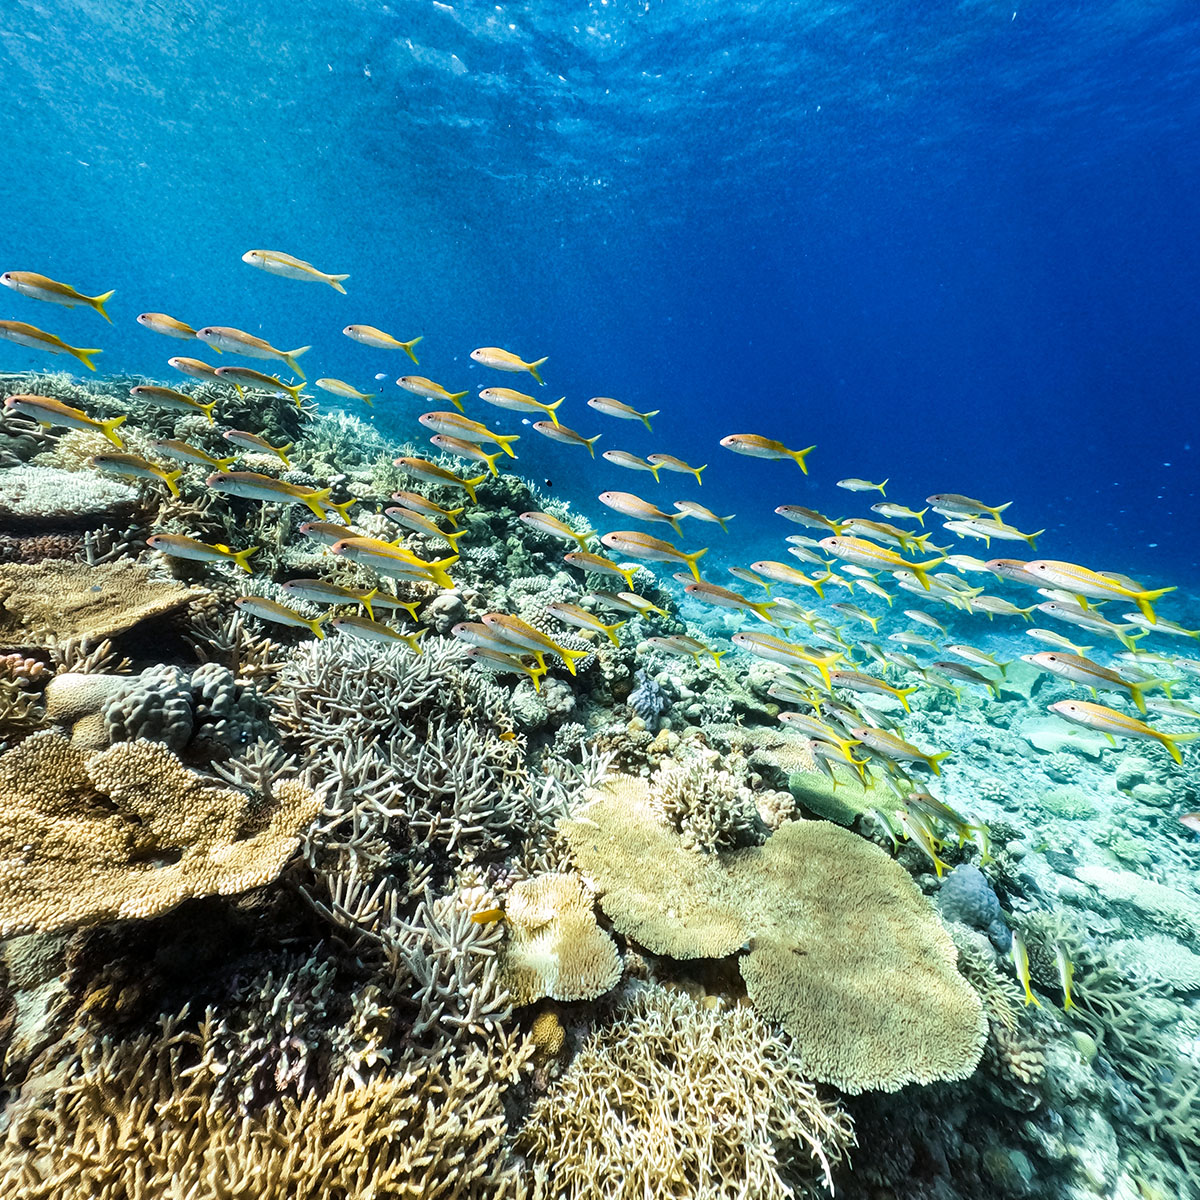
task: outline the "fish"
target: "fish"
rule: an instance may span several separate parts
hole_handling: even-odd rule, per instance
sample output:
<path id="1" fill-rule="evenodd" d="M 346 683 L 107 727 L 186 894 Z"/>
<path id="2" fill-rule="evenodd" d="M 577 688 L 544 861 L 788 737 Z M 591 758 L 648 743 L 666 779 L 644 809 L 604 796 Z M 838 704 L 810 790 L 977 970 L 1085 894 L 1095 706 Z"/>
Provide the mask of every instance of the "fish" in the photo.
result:
<path id="1" fill-rule="evenodd" d="M 433 462 L 415 457 L 400 457 L 394 460 L 394 465 L 399 466 L 408 473 L 433 483 L 464 489 L 473 503 L 477 503 L 476 488 L 488 479 L 486 474 L 471 478 L 463 478 Z"/>
<path id="2" fill-rule="evenodd" d="M 248 431 L 231 429 L 223 432 L 222 437 L 233 444 L 275 454 L 281 461 L 286 469 L 290 469 L 291 465 L 286 453 L 292 447 L 293 443 L 287 443 L 278 447 L 271 444 L 264 438 L 257 434 Z"/>
<path id="3" fill-rule="evenodd" d="M 509 373 L 529 372 L 540 385 L 544 385 L 539 369 L 549 358 L 543 357 L 527 363 L 517 355 L 498 347 L 482 347 L 471 351 L 470 358 L 484 366 Z"/>
<path id="4" fill-rule="evenodd" d="M 878 484 L 862 479 L 851 477 L 837 481 L 835 486 L 854 492 L 864 492 L 878 490 L 881 495 L 886 495 L 884 489 L 889 480 L 887 479 Z"/>
<path id="5" fill-rule="evenodd" d="M 913 843 L 920 847 L 933 864 L 938 878 L 942 877 L 945 871 L 950 869 L 949 865 L 938 855 L 935 840 L 927 826 L 918 820 L 912 812 L 902 810 L 898 815 L 904 830 Z"/>
<path id="6" fill-rule="evenodd" d="M 344 335 L 360 343 L 377 349 L 402 350 L 408 355 L 415 365 L 419 365 L 413 347 L 424 338 L 419 336 L 406 341 L 402 341 L 375 327 L 367 325 L 348 325 L 342 331 Z"/>
<path id="7" fill-rule="evenodd" d="M 358 604 L 363 606 L 371 620 L 374 620 L 374 612 L 371 601 L 380 593 L 378 588 L 363 590 L 351 589 L 325 580 L 301 578 L 289 580 L 281 584 L 282 588 L 290 594 L 310 603 L 332 605 Z"/>
<path id="8" fill-rule="evenodd" d="M 1072 994 L 1072 986 L 1075 969 L 1067 954 L 1066 948 L 1060 943 L 1055 943 L 1055 958 L 1063 996 L 1063 1011 L 1069 1011 L 1076 1007 Z"/>
<path id="9" fill-rule="evenodd" d="M 1178 766 L 1182 764 L 1182 757 L 1177 743 L 1200 739 L 1200 732 L 1169 734 L 1154 728 L 1124 713 L 1093 703 L 1074 700 L 1064 700 L 1048 706 L 1050 711 L 1074 724 L 1104 733 L 1110 738 L 1117 736 L 1129 737 L 1141 740 L 1156 740 L 1166 749 Z"/>
<path id="10" fill-rule="evenodd" d="M 619 646 L 620 642 L 615 632 L 627 622 L 621 621 L 607 625 L 591 612 L 576 605 L 565 602 L 553 602 L 546 605 L 546 612 L 567 624 L 583 629 L 604 633 L 613 645 Z"/>
<path id="11" fill-rule="evenodd" d="M 933 629 L 944 637 L 948 632 L 945 626 L 933 616 L 921 610 L 905 609 L 902 613 L 915 623 Z"/>
<path id="12" fill-rule="evenodd" d="M 1091 688 L 1094 694 L 1098 688 L 1118 688 L 1128 691 L 1140 713 L 1145 715 L 1147 711 L 1144 695 L 1145 690 L 1165 686 L 1163 680 L 1153 679 L 1138 681 L 1127 679 L 1114 670 L 1107 668 L 1084 657 L 1058 650 L 1041 652 L 1021 656 L 1022 660 L 1048 673 Z"/>
<path id="13" fill-rule="evenodd" d="M 207 326 L 196 331 L 196 338 L 219 351 L 259 359 L 276 359 L 284 362 L 292 372 L 303 380 L 307 377 L 295 359 L 310 350 L 312 346 L 303 346 L 289 351 L 279 350 L 262 338 L 231 327 Z"/>
<path id="14" fill-rule="evenodd" d="M 341 294 L 346 294 L 346 290 L 342 285 L 343 281 L 349 278 L 349 274 L 332 274 L 320 271 L 310 263 L 283 252 L 264 250 L 251 250 L 242 255 L 242 261 L 275 276 L 294 280 L 325 283 Z"/>
<path id="15" fill-rule="evenodd" d="M 602 435 L 598 434 L 590 438 L 585 437 L 574 430 L 562 425 L 556 421 L 538 421 L 533 423 L 532 428 L 536 431 L 552 440 L 565 444 L 574 445 L 583 445 L 587 447 L 592 458 L 595 458 L 594 445 Z"/>
<path id="16" fill-rule="evenodd" d="M 1161 698 L 1151 698 L 1146 701 L 1147 710 L 1159 715 L 1174 716 L 1183 719 L 1200 721 L 1200 710 L 1180 700 L 1163 697 Z"/>
<path id="17" fill-rule="evenodd" d="M 545 668 L 532 667 L 512 655 L 480 646 L 471 645 L 467 647 L 466 654 L 472 660 L 495 672 L 504 673 L 521 673 L 529 677 L 536 692 L 540 691 L 540 680 L 546 673 Z"/>
<path id="18" fill-rule="evenodd" d="M 4 404 L 5 411 L 28 417 L 36 421 L 44 428 L 61 427 L 98 433 L 105 437 L 121 451 L 125 444 L 115 431 L 128 419 L 126 415 L 105 419 L 92 418 L 82 410 L 68 405 L 52 397 L 33 394 L 16 393 L 6 397 Z"/>
<path id="19" fill-rule="evenodd" d="M 665 513 L 650 503 L 633 494 L 620 491 L 606 491 L 598 495 L 599 501 L 607 507 L 627 517 L 648 522 L 659 522 L 669 524 L 678 536 L 682 536 L 683 532 L 678 517 Z"/>
<path id="20" fill-rule="evenodd" d="M 850 731 L 852 737 L 874 754 L 891 762 L 924 764 L 936 775 L 941 775 L 939 763 L 951 756 L 951 752 L 927 753 L 904 740 L 896 734 L 886 730 L 864 726 L 859 726 Z"/>
<path id="21" fill-rule="evenodd" d="M 151 548 L 169 556 L 203 562 L 216 562 L 231 561 L 248 573 L 254 573 L 248 563 L 249 558 L 258 551 L 259 547 L 255 546 L 237 552 L 222 543 L 211 544 L 183 535 L 163 533 L 147 537 L 146 542 Z"/>
<path id="22" fill-rule="evenodd" d="M 439 434 L 473 443 L 493 443 L 499 445 L 504 453 L 513 459 L 517 457 L 511 447 L 511 443 L 519 439 L 519 435 L 502 434 L 491 431 L 481 423 L 470 419 L 459 413 L 449 412 L 429 412 L 418 416 L 419 423 Z"/>
<path id="23" fill-rule="evenodd" d="M 104 473 L 122 477 L 146 480 L 156 479 L 164 483 L 172 496 L 180 496 L 180 490 L 176 482 L 183 475 L 183 469 L 179 468 L 170 472 L 138 455 L 118 452 L 112 453 L 95 454 L 90 460 L 91 465 Z"/>
<path id="24" fill-rule="evenodd" d="M 563 561 L 585 572 L 595 572 L 618 576 L 624 580 L 628 589 L 633 590 L 633 577 L 637 568 L 622 567 L 608 559 L 590 552 L 584 550 L 563 554 Z M 523 519 L 530 514 L 522 514 L 519 519 Z M 571 537 L 577 536 L 571 531 Z"/>
<path id="25" fill-rule="evenodd" d="M 392 493 L 392 499 L 409 509 L 423 514 L 431 518 L 440 517 L 449 521 L 453 527 L 457 528 L 457 517 L 467 510 L 463 507 L 446 509 L 418 493 L 407 491 L 397 491 Z"/>
<path id="26" fill-rule="evenodd" d="M 581 533 L 574 530 L 562 521 L 548 513 L 534 510 L 519 514 L 518 519 L 524 524 L 543 533 L 561 540 L 577 542 L 581 552 L 587 550 L 588 540 L 596 535 L 596 530 L 588 529 Z M 605 569 L 590 563 L 586 569 Z M 624 576 L 625 572 L 617 572 Z"/>
<path id="27" fill-rule="evenodd" d="M 932 668 L 943 675 L 952 679 L 984 686 L 999 700 L 1001 695 L 999 682 L 964 664 L 950 661 L 937 661 L 932 664 Z"/>
<path id="28" fill-rule="evenodd" d="M 784 666 L 793 667 L 798 664 L 815 667 L 819 672 L 827 690 L 831 687 L 830 670 L 845 658 L 841 652 L 834 651 L 827 654 L 822 654 L 802 645 L 798 645 L 768 634 L 742 630 L 731 637 L 733 644 L 757 657 Z"/>
<path id="29" fill-rule="evenodd" d="M 1167 635 L 1191 638 L 1200 638 L 1200 630 L 1189 629 L 1174 621 L 1157 617 L 1152 623 L 1142 612 L 1121 614 L 1122 620 L 1147 630 Z"/>
<path id="30" fill-rule="evenodd" d="M 897 567 L 911 572 L 928 592 L 930 586 L 927 572 L 945 560 L 941 557 L 920 564 L 906 560 L 894 552 L 862 539 L 835 535 L 820 539 L 820 547 L 840 559 L 868 567 Z"/>
<path id="31" fill-rule="evenodd" d="M 813 739 L 838 748 L 849 762 L 851 748 L 857 744 L 854 739 L 846 737 L 842 732 L 813 715 L 787 711 L 779 713 L 779 719 L 789 726 L 799 729 Z M 770 688 L 774 689 L 776 685 L 772 684 Z"/>
<path id="32" fill-rule="evenodd" d="M 498 477 L 499 473 L 496 463 L 501 453 L 489 454 L 476 444 L 456 437 L 442 434 L 435 434 L 429 440 L 437 449 L 466 460 L 486 463 L 492 477 Z"/>
<path id="33" fill-rule="evenodd" d="M 324 518 L 327 510 L 336 511 L 348 525 L 348 509 L 357 501 L 353 498 L 340 504 L 330 501 L 331 488 L 315 489 L 285 482 L 260 473 L 219 471 L 212 474 L 206 480 L 207 486 L 223 494 L 265 502 L 304 504 L 320 519 Z"/>
<path id="34" fill-rule="evenodd" d="M 1040 1007 L 1040 1003 L 1031 990 L 1031 985 L 1028 954 L 1023 937 L 1019 930 L 1013 930 L 1012 935 L 1011 953 L 1018 980 L 1023 985 L 1025 996 L 1025 1007 L 1031 1006 Z"/>
<path id="35" fill-rule="evenodd" d="M 329 522 L 321 520 L 302 523 L 299 527 L 299 531 L 302 535 L 329 547 L 333 546 L 347 537 L 348 532 L 352 532 L 348 526 Z"/>
<path id="36" fill-rule="evenodd" d="M 692 474 L 696 479 L 698 486 L 702 486 L 701 474 L 707 467 L 707 463 L 695 468 L 682 460 L 672 455 L 661 453 L 647 455 L 646 461 L 650 470 L 656 468 L 684 474 Z M 656 473 L 656 481 L 658 477 Z"/>
<path id="37" fill-rule="evenodd" d="M 866 692 L 889 695 L 901 702 L 903 709 L 907 712 L 911 711 L 907 697 L 917 691 L 919 687 L 896 688 L 877 678 L 854 671 L 846 670 L 830 671 L 830 680 L 833 686 L 855 692 Z"/>
<path id="38" fill-rule="evenodd" d="M 363 393 L 348 383 L 339 379 L 328 377 L 323 377 L 314 381 L 314 386 L 328 393 L 347 399 L 356 399 L 362 401 L 369 407 L 374 407 L 373 402 L 378 393 Z"/>
<path id="39" fill-rule="evenodd" d="M 925 553 L 931 533 L 913 534 L 908 530 L 883 522 L 871 521 L 864 518 L 852 518 L 841 521 L 841 533 L 899 546 L 906 551 L 913 545 Z"/>
<path id="40" fill-rule="evenodd" d="M 775 508 L 774 512 L 795 523 L 811 528 L 831 530 L 834 535 L 840 535 L 842 527 L 841 523 L 835 521 L 814 510 L 795 505 L 782 505 Z"/>
<path id="41" fill-rule="evenodd" d="M 733 519 L 736 514 L 731 514 L 724 517 L 719 516 L 703 505 L 690 500 L 674 501 L 673 506 L 680 511 L 683 516 L 689 516 L 699 520 L 718 524 L 728 534 L 726 522 Z"/>
<path id="42" fill-rule="evenodd" d="M 684 593 L 704 603 L 724 608 L 738 610 L 748 610 L 767 623 L 776 624 L 769 611 L 776 606 L 772 601 L 755 602 L 736 592 L 701 580 L 685 585 Z"/>
<path id="43" fill-rule="evenodd" d="M 923 527 L 925 513 L 929 511 L 928 506 L 918 511 L 902 505 L 890 502 L 876 504 L 871 506 L 871 511 L 891 519 L 909 519 L 916 520 Z"/>
<path id="44" fill-rule="evenodd" d="M 436 560 L 424 560 L 398 544 L 370 537 L 352 536 L 335 543 L 332 548 L 334 554 L 373 569 L 381 574 L 410 580 L 431 582 L 445 589 L 453 588 L 453 582 L 446 569 L 459 560 L 457 554 Z"/>
<path id="45" fill-rule="evenodd" d="M 1000 662 L 993 654 L 966 644 L 948 644 L 944 649 L 955 656 L 978 666 L 983 666 L 999 670 L 1002 676 L 1006 675 L 1009 662 Z"/>
<path id="46" fill-rule="evenodd" d="M 481 619 L 486 626 L 501 632 L 503 636 L 526 651 L 543 655 L 553 652 L 562 660 L 571 675 L 577 675 L 576 661 L 591 656 L 592 650 L 577 651 L 566 647 L 520 618 L 509 614 L 493 612 L 484 614 Z"/>
<path id="47" fill-rule="evenodd" d="M 769 596 L 773 587 L 773 582 L 760 576 L 751 569 L 734 566 L 727 568 L 729 573 L 740 580 L 763 588 Z M 686 575 L 678 574 L 674 576 L 677 581 L 685 584 L 689 582 Z"/>
<path id="48" fill-rule="evenodd" d="M 30 324 L 18 321 L 0 320 L 0 340 L 6 340 L 27 348 L 44 350 L 53 354 L 68 354 L 79 360 L 90 371 L 97 370 L 91 359 L 103 351 L 96 348 L 82 348 L 71 346 L 55 335 L 42 330 Z"/>
<path id="49" fill-rule="evenodd" d="M 972 598 L 973 606 L 988 615 L 990 620 L 994 615 L 1019 616 L 1027 620 L 1032 620 L 1031 613 L 1035 611 L 1036 605 L 1022 608 L 1013 604 L 1005 598 L 981 594 Z"/>
<path id="50" fill-rule="evenodd" d="M 205 466 L 219 470 L 224 470 L 237 460 L 237 455 L 220 458 L 215 457 L 185 441 L 174 439 L 151 440 L 150 446 L 155 452 L 167 458 L 195 465 Z"/>
<path id="51" fill-rule="evenodd" d="M 887 635 L 887 640 L 909 648 L 919 648 L 936 652 L 940 649 L 938 645 L 926 636 L 915 631 L 901 630 Z"/>
<path id="52" fill-rule="evenodd" d="M 618 611 L 644 616 L 650 611 L 665 617 L 670 615 L 665 610 L 633 592 L 624 592 L 615 594 L 605 591 L 591 591 L 584 598 Z"/>
<path id="53" fill-rule="evenodd" d="M 1097 612 L 1057 601 L 1047 601 L 1036 606 L 1036 610 L 1099 634 L 1119 640 L 1131 651 L 1135 648 L 1134 636 L 1129 632 L 1141 633 L 1131 624 L 1117 624 L 1107 619 Z"/>
<path id="54" fill-rule="evenodd" d="M 653 561 L 676 562 L 686 564 L 690 569 L 696 581 L 700 581 L 700 575 L 696 563 L 707 551 L 707 547 L 691 552 L 685 552 L 664 541 L 638 531 L 612 531 L 601 536 L 600 541 L 607 548 L 623 555 Z"/>
<path id="55" fill-rule="evenodd" d="M 1042 580 L 1028 572 L 1026 562 L 1014 559 L 997 558 L 991 559 L 984 563 L 985 568 L 1001 578 L 1014 583 L 1033 586 L 1039 586 Z"/>
<path id="56" fill-rule="evenodd" d="M 644 423 L 647 429 L 651 430 L 649 418 L 658 415 L 660 410 L 651 410 L 643 413 L 622 402 L 609 397 L 593 397 L 587 401 L 587 405 L 597 411 L 609 416 L 621 419 L 640 420 Z"/>
<path id="57" fill-rule="evenodd" d="M 168 365 L 183 374 L 207 383 L 217 383 L 221 381 L 214 368 L 201 360 L 178 356 L 168 359 Z"/>
<path id="58" fill-rule="evenodd" d="M 507 388 L 489 388 L 480 389 L 479 399 L 494 406 L 514 411 L 540 411 L 550 418 L 552 424 L 558 425 L 557 410 L 565 400 L 565 396 L 552 403 L 544 403 L 526 394 Z"/>
<path id="59" fill-rule="evenodd" d="M 1036 539 L 1046 532 L 1044 528 L 1031 533 L 1025 533 L 998 520 L 987 520 L 982 518 L 964 517 L 964 518 L 943 522 L 943 527 L 959 536 L 973 537 L 984 541 L 985 546 L 989 546 L 992 539 L 1011 541 L 1026 541 L 1033 549 L 1036 545 Z"/>
<path id="60" fill-rule="evenodd" d="M 459 412 L 464 412 L 460 401 L 469 394 L 467 390 L 453 393 L 434 381 L 424 377 L 405 375 L 396 380 L 397 385 L 409 392 L 427 399 L 446 401 L 452 402 Z"/>
<path id="61" fill-rule="evenodd" d="M 751 564 L 751 570 L 774 583 L 812 588 L 822 600 L 824 596 L 822 585 L 832 576 L 828 570 L 823 577 L 813 577 L 795 569 L 785 563 L 772 560 L 761 560 Z"/>
<path id="62" fill-rule="evenodd" d="M 131 397 L 171 411 L 192 414 L 199 412 L 205 415 L 210 424 L 214 424 L 213 411 L 220 401 L 216 400 L 204 403 L 176 389 L 155 385 L 137 385 L 129 389 Z"/>
<path id="63" fill-rule="evenodd" d="M 656 482 L 661 482 L 658 472 L 660 467 L 624 450 L 610 450 L 602 453 L 601 457 L 612 464 L 628 469 L 648 471 L 653 474 Z"/>
<path id="64" fill-rule="evenodd" d="M 330 613 L 323 613 L 316 618 L 309 619 L 294 609 L 264 597 L 254 596 L 242 596 L 233 601 L 238 609 L 261 619 L 287 626 L 309 628 L 318 639 L 324 639 L 325 635 L 322 626 L 330 617 Z"/>
<path id="65" fill-rule="evenodd" d="M 1025 570 L 1046 585 L 1063 589 L 1082 597 L 1105 600 L 1119 597 L 1133 600 L 1149 625 L 1153 626 L 1158 622 L 1151 602 L 1177 589 L 1173 586 L 1155 589 L 1146 589 L 1128 586 L 1132 581 L 1123 582 L 1107 574 L 1094 571 L 1080 565 L 1064 561 L 1040 559 L 1025 563 Z"/>
<path id="66" fill-rule="evenodd" d="M 331 620 L 330 625 L 340 634 L 344 634 L 369 643 L 387 645 L 402 641 L 416 654 L 422 654 L 420 642 L 429 632 L 428 628 L 423 628 L 411 633 L 395 629 L 381 622 L 356 616 L 340 616 Z"/>
<path id="67" fill-rule="evenodd" d="M 892 596 L 880 585 L 872 579 L 868 578 L 859 580 L 858 585 L 862 590 L 875 597 L 884 600 L 890 608 L 893 605 L 894 601 Z M 850 570 L 847 566 L 844 570 Z"/>
<path id="68" fill-rule="evenodd" d="M 38 273 L 17 271 L 0 273 L 0 283 L 24 296 L 70 308 L 80 305 L 90 307 L 111 324 L 111 320 L 104 306 L 116 292 L 111 290 L 95 296 L 85 295 L 69 285 L 56 281 Z"/>
<path id="69" fill-rule="evenodd" d="M 985 513 L 989 514 L 998 522 L 1001 513 L 1011 506 L 1011 501 L 998 506 L 989 506 L 980 501 L 962 495 L 952 494 L 935 494 L 926 498 L 926 504 L 945 515 L 953 515 L 975 516 Z"/>
<path id="70" fill-rule="evenodd" d="M 272 393 L 284 393 L 290 396 L 297 408 L 301 407 L 303 384 L 286 384 L 276 376 L 270 375 L 248 368 L 234 366 L 217 368 L 214 373 L 219 381 L 232 384 L 240 391 L 244 389 L 260 390 Z"/>
<path id="71" fill-rule="evenodd" d="M 964 573 L 972 572 L 981 573 L 990 569 L 987 563 L 975 556 L 963 554 L 947 554 L 946 564 L 958 571 Z"/>
<path id="72" fill-rule="evenodd" d="M 137 322 L 155 333 L 180 340 L 191 340 L 197 338 L 197 331 L 186 323 L 165 313 L 155 312 L 143 312 L 136 317 Z M 221 347 L 213 347 L 220 353 Z"/>
<path id="73" fill-rule="evenodd" d="M 451 630 L 451 635 L 466 644 L 510 655 L 519 655 L 525 652 L 522 647 L 505 634 L 503 630 L 491 627 L 480 622 L 466 622 L 456 623 Z M 539 666 L 545 668 L 544 657 L 539 651 L 532 654 Z"/>
<path id="74" fill-rule="evenodd" d="M 651 637 L 646 639 L 647 643 L 667 653 L 681 657 L 691 657 L 698 667 L 704 654 L 708 654 L 719 668 L 721 658 L 729 651 L 715 651 L 698 640 L 686 635 L 673 635 L 668 637 Z"/>
<path id="75" fill-rule="evenodd" d="M 383 514 L 394 523 L 403 527 L 446 542 L 457 553 L 457 540 L 467 534 L 467 530 L 448 532 L 442 530 L 423 514 L 402 506 L 389 506 L 383 510 Z"/>
<path id="76" fill-rule="evenodd" d="M 757 434 L 731 434 L 720 440 L 720 445 L 736 453 L 759 458 L 776 460 L 790 458 L 800 466 L 804 474 L 809 474 L 805 459 L 816 447 L 810 446 L 803 450 L 793 450 L 786 447 L 782 443 Z"/>
<path id="77" fill-rule="evenodd" d="M 871 615 L 856 605 L 846 602 L 838 602 L 829 606 L 835 611 L 853 620 L 869 625 L 874 633 L 878 633 L 878 625 L 880 617 Z"/>

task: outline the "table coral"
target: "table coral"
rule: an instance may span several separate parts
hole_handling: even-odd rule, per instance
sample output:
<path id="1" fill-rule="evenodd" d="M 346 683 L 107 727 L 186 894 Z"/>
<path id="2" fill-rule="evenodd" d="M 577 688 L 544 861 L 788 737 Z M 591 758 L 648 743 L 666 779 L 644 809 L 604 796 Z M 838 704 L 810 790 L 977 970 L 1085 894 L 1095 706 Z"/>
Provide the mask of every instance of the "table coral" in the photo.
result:
<path id="1" fill-rule="evenodd" d="M 276 784 L 270 815 L 251 819 L 245 794 L 211 784 L 189 770 L 164 746 L 142 741 L 123 743 L 101 754 L 87 755 L 54 730 L 36 733 L 0 757 L 0 793 L 7 799 L 0 817 L 0 937 L 77 927 L 120 919 L 148 917 L 167 910 L 191 896 L 236 894 L 271 882 L 299 846 L 299 832 L 315 817 L 320 803 L 309 790 L 294 780 Z"/>

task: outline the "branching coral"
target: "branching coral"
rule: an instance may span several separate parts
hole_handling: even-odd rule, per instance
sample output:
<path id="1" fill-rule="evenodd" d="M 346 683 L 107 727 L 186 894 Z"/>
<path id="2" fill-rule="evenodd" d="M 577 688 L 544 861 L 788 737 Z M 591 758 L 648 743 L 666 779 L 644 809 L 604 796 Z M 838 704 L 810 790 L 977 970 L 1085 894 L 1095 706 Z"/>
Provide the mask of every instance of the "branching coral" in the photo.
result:
<path id="1" fill-rule="evenodd" d="M 736 767 L 743 764 L 739 755 L 733 758 L 734 770 L 728 769 L 716 751 L 693 747 L 677 759 L 664 760 L 653 777 L 650 793 L 652 806 L 678 831 L 686 847 L 711 852 L 761 842 L 767 830 L 759 816 L 752 791 L 744 784 Z"/>

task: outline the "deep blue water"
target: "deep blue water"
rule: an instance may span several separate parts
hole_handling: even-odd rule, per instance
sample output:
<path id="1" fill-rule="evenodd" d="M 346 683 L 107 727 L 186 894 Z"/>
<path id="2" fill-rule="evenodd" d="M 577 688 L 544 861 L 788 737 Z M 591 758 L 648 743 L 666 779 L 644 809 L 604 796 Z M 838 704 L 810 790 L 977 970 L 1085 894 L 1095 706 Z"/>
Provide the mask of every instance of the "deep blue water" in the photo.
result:
<path id="1" fill-rule="evenodd" d="M 350 321 L 379 325 L 405 339 L 422 333 L 421 371 L 453 388 L 513 382 L 469 363 L 473 346 L 499 343 L 531 358 L 548 355 L 546 399 L 568 395 L 561 419 L 610 448 L 668 452 L 711 465 L 704 488 L 617 470 L 525 431 L 520 466 L 599 517 L 596 492 L 618 486 L 660 502 L 688 495 L 738 517 L 726 546 L 758 557 L 791 528 L 770 513 L 788 501 L 846 516 L 866 505 L 832 485 L 844 475 L 891 479 L 888 496 L 912 504 L 936 490 L 1016 502 L 1008 515 L 1023 529 L 1047 528 L 1046 553 L 1167 582 L 1200 576 L 1197 387 L 1200 380 L 1200 12 L 1194 3 L 769 2 L 449 4 L 330 0 L 279 3 L 172 0 L 9 0 L 0 10 L 0 62 L 6 93 L 0 269 L 37 270 L 89 290 L 117 289 L 111 329 L 94 316 L 0 294 L 0 317 L 28 320 L 83 345 L 102 346 L 101 370 L 169 375 L 166 357 L 189 349 L 138 327 L 137 312 L 162 309 L 194 324 L 234 324 L 288 348 L 312 342 L 305 369 L 368 387 L 380 370 L 390 377 L 376 420 L 413 433 L 422 404 L 391 385 L 408 360 L 353 344 L 339 332 Z M 256 273 L 239 256 L 256 247 L 285 250 L 350 277 L 349 296 Z M 792 465 L 735 458 L 715 445 L 728 432 L 759 432 L 799 447 L 817 443 L 807 480 Z M 653 433 L 590 413 L 583 401 L 598 392 L 662 412 Z M 68 365 L 0 343 L 0 369 Z M 470 414 L 516 430 L 519 418 L 476 404 Z"/>

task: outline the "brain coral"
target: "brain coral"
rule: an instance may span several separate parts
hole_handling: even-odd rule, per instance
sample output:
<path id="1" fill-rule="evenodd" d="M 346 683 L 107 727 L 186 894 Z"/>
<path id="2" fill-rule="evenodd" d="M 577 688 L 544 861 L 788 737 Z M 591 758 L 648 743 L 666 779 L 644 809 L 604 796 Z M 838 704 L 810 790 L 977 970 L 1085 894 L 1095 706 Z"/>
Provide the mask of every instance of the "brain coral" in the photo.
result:
<path id="1" fill-rule="evenodd" d="M 897 1089 L 909 1083 L 962 1078 L 972 1073 L 982 1053 L 986 1027 L 980 999 L 955 969 L 957 951 L 927 901 L 905 871 L 876 846 L 827 821 L 785 823 L 763 846 L 704 857 L 690 850 L 652 814 L 645 782 L 627 777 L 609 781 L 574 818 L 559 824 L 581 869 L 602 894 L 601 905 L 616 929 L 655 952 L 677 958 L 720 957 L 745 947 L 739 966 L 754 1006 L 792 1035 L 808 1076 L 850 1092 Z"/>

